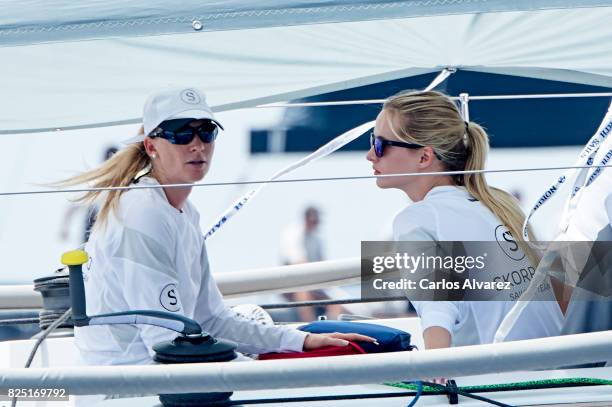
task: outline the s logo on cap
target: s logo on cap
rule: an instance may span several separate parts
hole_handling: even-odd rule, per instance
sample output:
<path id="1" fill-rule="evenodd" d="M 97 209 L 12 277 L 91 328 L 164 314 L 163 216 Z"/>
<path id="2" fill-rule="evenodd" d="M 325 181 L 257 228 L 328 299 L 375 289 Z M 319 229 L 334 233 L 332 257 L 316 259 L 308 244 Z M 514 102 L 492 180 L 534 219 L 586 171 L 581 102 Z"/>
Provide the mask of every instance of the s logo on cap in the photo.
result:
<path id="1" fill-rule="evenodd" d="M 191 104 L 198 104 L 201 102 L 201 98 L 197 90 L 193 89 L 186 89 L 182 91 L 180 95 L 182 100 L 186 103 Z"/>

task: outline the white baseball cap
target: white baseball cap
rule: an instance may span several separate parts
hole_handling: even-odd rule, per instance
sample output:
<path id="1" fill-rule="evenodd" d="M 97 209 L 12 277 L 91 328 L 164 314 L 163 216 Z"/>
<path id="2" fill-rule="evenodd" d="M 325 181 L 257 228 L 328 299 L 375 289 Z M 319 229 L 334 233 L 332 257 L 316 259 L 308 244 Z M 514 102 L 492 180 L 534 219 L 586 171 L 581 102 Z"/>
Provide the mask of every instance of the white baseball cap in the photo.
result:
<path id="1" fill-rule="evenodd" d="M 178 119 L 208 119 L 212 121 L 222 129 L 224 128 L 215 118 L 211 109 L 206 102 L 205 94 L 196 88 L 189 87 L 167 89 L 151 94 L 146 100 L 143 111 L 143 120 L 144 134 L 137 135 L 123 142 L 124 144 L 128 144 L 140 142 L 163 122 L 167 120 Z"/>

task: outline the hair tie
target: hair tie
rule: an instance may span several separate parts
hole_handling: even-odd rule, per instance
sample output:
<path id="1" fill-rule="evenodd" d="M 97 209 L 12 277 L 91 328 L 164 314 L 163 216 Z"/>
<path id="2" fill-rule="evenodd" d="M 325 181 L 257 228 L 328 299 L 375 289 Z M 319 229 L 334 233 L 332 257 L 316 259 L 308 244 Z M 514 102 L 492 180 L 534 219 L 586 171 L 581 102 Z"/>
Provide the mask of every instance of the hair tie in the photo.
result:
<path id="1" fill-rule="evenodd" d="M 463 139 L 464 145 L 467 149 L 468 145 L 468 141 L 469 127 L 469 123 L 468 121 L 464 121 L 465 127 L 465 132 L 463 136 Z"/>

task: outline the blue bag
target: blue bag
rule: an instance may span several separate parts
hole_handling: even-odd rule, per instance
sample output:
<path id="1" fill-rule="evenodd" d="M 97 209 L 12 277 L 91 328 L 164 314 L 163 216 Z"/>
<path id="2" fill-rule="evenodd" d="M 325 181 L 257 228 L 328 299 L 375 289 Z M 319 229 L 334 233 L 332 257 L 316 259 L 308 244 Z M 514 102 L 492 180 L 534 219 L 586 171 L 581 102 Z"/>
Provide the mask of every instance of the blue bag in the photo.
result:
<path id="1" fill-rule="evenodd" d="M 324 321 L 318 321 L 298 327 L 299 330 L 312 333 L 356 333 L 369 336 L 376 339 L 379 345 L 367 342 L 358 342 L 359 346 L 367 353 L 380 353 L 387 352 L 408 351 L 416 348 L 410 342 L 411 338 L 410 334 L 401 330 L 385 326 L 366 323 L 343 321 L 336 321 L 326 320 Z"/>

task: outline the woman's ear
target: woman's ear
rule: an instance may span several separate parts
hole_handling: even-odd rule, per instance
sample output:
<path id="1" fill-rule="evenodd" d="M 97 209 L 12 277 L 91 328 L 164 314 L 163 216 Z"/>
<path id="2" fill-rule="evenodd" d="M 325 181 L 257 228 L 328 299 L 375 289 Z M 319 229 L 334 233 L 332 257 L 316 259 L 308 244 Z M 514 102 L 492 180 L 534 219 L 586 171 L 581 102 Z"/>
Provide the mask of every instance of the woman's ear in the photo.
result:
<path id="1" fill-rule="evenodd" d="M 435 156 L 434 151 L 432 147 L 426 146 L 421 149 L 420 159 L 419 163 L 419 167 L 422 169 L 426 169 L 430 167 L 435 161 Z"/>
<path id="2" fill-rule="evenodd" d="M 143 142 L 147 155 L 152 158 L 155 158 L 157 154 L 157 150 L 154 143 L 152 138 L 149 137 L 145 137 Z"/>

